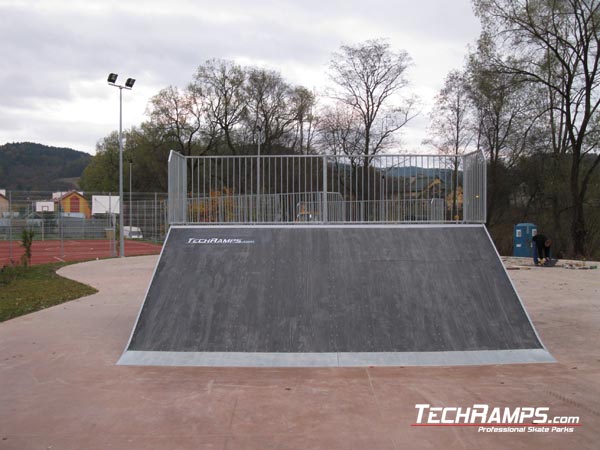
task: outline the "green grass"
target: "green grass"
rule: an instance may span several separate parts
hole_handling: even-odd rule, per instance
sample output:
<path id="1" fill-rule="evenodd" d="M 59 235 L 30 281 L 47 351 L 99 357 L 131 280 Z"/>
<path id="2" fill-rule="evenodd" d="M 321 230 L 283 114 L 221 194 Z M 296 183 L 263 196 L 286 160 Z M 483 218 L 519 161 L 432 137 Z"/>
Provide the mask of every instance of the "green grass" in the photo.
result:
<path id="1" fill-rule="evenodd" d="M 53 264 L 37 265 L 26 268 L 21 266 L 7 266 L 0 269 L 0 322 L 72 300 L 98 292 L 97 290 L 87 285 L 61 277 L 55 271 L 66 265 L 65 263 L 55 263 Z"/>

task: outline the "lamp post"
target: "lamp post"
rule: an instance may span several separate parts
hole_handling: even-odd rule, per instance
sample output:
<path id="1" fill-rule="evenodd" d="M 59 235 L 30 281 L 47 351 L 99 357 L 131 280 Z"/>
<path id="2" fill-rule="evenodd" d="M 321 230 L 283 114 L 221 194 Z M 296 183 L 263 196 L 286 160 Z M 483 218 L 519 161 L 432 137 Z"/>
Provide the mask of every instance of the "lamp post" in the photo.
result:
<path id="1" fill-rule="evenodd" d="M 110 73 L 107 80 L 109 85 L 119 88 L 120 97 L 119 98 L 119 227 L 120 247 L 119 256 L 124 258 L 124 240 L 123 217 L 123 194 L 123 153 L 122 130 L 122 93 L 123 89 L 131 90 L 136 80 L 132 78 L 128 78 L 125 83 L 125 85 L 118 85 L 116 82 L 118 75 L 114 73 Z"/>
<path id="2" fill-rule="evenodd" d="M 258 140 L 257 145 L 258 143 L 257 154 L 258 154 L 257 159 L 257 221 L 260 221 L 260 188 L 261 180 L 260 167 L 261 151 L 260 153 L 261 145 L 261 136 L 262 130 L 260 126 L 256 126 L 256 130 L 258 131 Z"/>
<path id="3" fill-rule="evenodd" d="M 129 228 L 129 236 L 131 239 L 132 233 L 132 210 L 133 206 L 132 199 L 132 167 L 133 163 L 130 159 L 129 164 Z"/>

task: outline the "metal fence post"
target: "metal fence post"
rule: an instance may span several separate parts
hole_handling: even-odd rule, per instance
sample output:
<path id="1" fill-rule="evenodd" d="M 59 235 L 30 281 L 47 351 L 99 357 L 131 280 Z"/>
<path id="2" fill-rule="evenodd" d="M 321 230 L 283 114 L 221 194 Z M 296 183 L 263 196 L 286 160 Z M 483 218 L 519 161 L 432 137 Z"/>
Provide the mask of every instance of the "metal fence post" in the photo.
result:
<path id="1" fill-rule="evenodd" d="M 13 216 L 12 207 L 12 193 L 13 192 L 9 191 L 9 205 L 8 209 L 9 213 L 9 261 L 11 265 L 13 261 L 13 257 L 12 236 L 12 214 Z"/>
<path id="2" fill-rule="evenodd" d="M 463 162 L 463 216 L 462 218 L 464 223 L 467 223 L 469 220 L 469 205 L 470 199 L 469 194 L 470 196 L 469 178 L 467 162 L 467 156 L 463 154 L 462 158 Z"/>
<path id="3" fill-rule="evenodd" d="M 482 166 L 483 176 L 482 182 L 483 212 L 482 223 L 486 224 L 487 218 L 487 188 L 486 190 L 487 184 L 487 164 L 486 160 L 485 155 L 481 149 L 480 152 L 482 159 Z"/>
<path id="4" fill-rule="evenodd" d="M 64 236 L 63 223 L 62 204 L 61 199 L 60 197 L 58 201 L 59 217 L 59 226 L 60 244 L 60 248 L 61 258 L 65 257 L 64 250 Z"/>
<path id="5" fill-rule="evenodd" d="M 168 223 L 187 223 L 187 158 L 171 149 L 169 156 L 168 163 L 168 217 Z"/>
<path id="6" fill-rule="evenodd" d="M 157 194 L 155 191 L 154 196 L 154 200 L 153 221 L 153 238 L 154 240 L 158 240 L 157 238 L 158 234 L 157 229 L 158 219 L 157 198 Z"/>
<path id="7" fill-rule="evenodd" d="M 323 191 L 322 196 L 323 194 L 322 209 L 323 209 L 322 214 L 322 219 L 324 223 L 328 223 L 328 201 L 327 197 L 328 193 L 327 166 L 327 156 L 323 156 Z"/>

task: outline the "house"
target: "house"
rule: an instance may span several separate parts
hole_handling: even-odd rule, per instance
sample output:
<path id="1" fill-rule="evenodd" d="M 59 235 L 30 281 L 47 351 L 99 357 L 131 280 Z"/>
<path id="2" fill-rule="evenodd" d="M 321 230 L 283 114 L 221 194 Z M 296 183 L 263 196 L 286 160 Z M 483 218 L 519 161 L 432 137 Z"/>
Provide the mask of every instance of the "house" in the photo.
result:
<path id="1" fill-rule="evenodd" d="M 411 180 L 411 191 L 415 193 L 415 198 L 424 198 L 428 199 L 437 198 L 444 198 L 446 189 L 444 181 L 437 176 L 432 179 L 428 177 L 417 177 Z"/>
<path id="2" fill-rule="evenodd" d="M 9 211 L 9 201 L 4 190 L 0 190 L 0 217 L 2 217 L 4 213 Z"/>
<path id="3" fill-rule="evenodd" d="M 81 192 L 73 191 L 63 193 L 57 193 L 53 194 L 53 200 L 55 204 L 60 204 L 60 208 L 62 212 L 75 217 L 84 217 L 88 219 L 91 217 L 91 212 L 89 204 Z"/>

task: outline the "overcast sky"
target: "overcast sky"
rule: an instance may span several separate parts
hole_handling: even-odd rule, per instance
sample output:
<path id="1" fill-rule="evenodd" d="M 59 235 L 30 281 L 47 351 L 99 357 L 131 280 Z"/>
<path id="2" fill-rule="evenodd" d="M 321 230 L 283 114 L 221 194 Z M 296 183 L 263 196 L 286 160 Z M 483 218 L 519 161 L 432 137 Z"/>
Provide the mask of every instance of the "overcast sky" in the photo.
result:
<path id="1" fill-rule="evenodd" d="M 69 147 L 94 154 L 96 142 L 118 127 L 118 89 L 107 86 L 106 79 L 109 72 L 119 73 L 122 83 L 129 76 L 137 79 L 134 89 L 123 93 L 123 127 L 128 128 L 144 121 L 147 101 L 162 88 L 171 85 L 183 87 L 190 82 L 198 65 L 211 58 L 231 59 L 245 65 L 256 65 L 280 71 L 288 82 L 322 90 L 327 79 L 326 73 L 331 54 L 343 44 L 352 44 L 375 38 L 387 38 L 393 48 L 407 50 L 414 62 L 409 72 L 410 88 L 421 100 L 421 116 L 406 127 L 402 138 L 404 150 L 418 150 L 425 133 L 430 107 L 448 71 L 462 67 L 468 44 L 473 44 L 481 28 L 472 11 L 470 0 L 244 0 L 172 0 L 168 1 L 92 0 L 0 0 L 0 54 L 3 60 L 0 75 L 0 143 L 30 141 L 48 145 Z"/>

